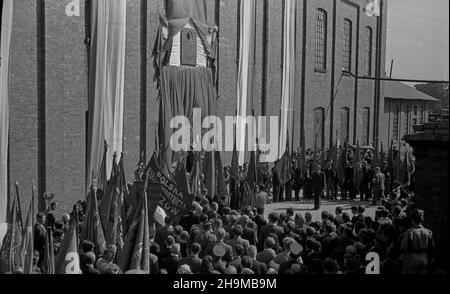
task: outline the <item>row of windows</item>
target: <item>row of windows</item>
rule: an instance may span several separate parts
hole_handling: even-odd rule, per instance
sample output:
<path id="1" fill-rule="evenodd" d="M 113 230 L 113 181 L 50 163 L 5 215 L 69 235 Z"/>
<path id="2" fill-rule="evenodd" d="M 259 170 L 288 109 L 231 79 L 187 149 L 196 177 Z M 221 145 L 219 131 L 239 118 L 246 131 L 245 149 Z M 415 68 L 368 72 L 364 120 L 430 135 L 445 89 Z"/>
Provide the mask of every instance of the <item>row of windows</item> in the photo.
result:
<path id="1" fill-rule="evenodd" d="M 314 110 L 314 131 L 315 139 L 314 143 L 317 148 L 324 148 L 325 146 L 324 138 L 325 112 L 324 108 L 320 107 Z M 350 110 L 347 106 L 340 109 L 339 135 L 339 139 L 341 143 L 345 142 L 349 142 L 350 116 Z M 363 110 L 362 135 L 362 139 L 361 143 L 364 145 L 369 145 L 370 141 L 370 117 L 371 115 L 369 107 L 365 107 Z"/>
<path id="2" fill-rule="evenodd" d="M 315 69 L 319 71 L 325 71 L 327 62 L 327 30 L 328 26 L 327 17 L 327 12 L 322 9 L 317 9 L 316 14 L 315 50 Z M 352 65 L 353 26 L 352 21 L 346 18 L 343 22 L 342 43 L 342 50 L 341 54 L 343 71 L 351 71 Z M 371 27 L 365 27 L 364 66 L 364 74 L 370 76 L 372 73 L 372 57 L 373 35 L 373 31 Z"/>
<path id="3" fill-rule="evenodd" d="M 407 134 L 411 133 L 411 129 L 413 125 L 422 124 L 424 121 L 424 116 L 425 112 L 424 110 L 424 106 L 420 106 L 420 109 L 416 104 L 413 108 L 413 114 L 414 116 L 412 120 L 412 125 L 411 122 L 411 111 L 410 106 L 406 106 L 405 113 L 407 114 L 403 118 L 403 134 Z M 393 136 L 393 140 L 397 141 L 400 140 L 400 106 L 395 106 L 393 117 L 393 128 L 392 132 Z"/>

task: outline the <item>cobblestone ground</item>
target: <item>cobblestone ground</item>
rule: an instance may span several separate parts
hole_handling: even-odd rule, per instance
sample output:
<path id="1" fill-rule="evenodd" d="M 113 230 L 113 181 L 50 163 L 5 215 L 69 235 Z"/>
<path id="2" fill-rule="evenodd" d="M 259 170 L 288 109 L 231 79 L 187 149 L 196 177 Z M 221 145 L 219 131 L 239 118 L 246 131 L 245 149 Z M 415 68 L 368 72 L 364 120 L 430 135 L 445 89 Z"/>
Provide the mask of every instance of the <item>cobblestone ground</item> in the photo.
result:
<path id="1" fill-rule="evenodd" d="M 274 212 L 281 213 L 292 207 L 295 213 L 299 213 L 303 214 L 308 211 L 311 212 L 314 221 L 320 221 L 320 216 L 322 211 L 326 211 L 334 215 L 336 207 L 341 206 L 344 212 L 348 212 L 351 217 L 351 207 L 361 205 L 366 208 L 365 215 L 374 218 L 377 206 L 373 206 L 370 201 L 348 200 L 330 200 L 322 199 L 321 206 L 320 210 L 313 210 L 314 204 L 313 200 L 303 199 L 301 194 L 301 202 L 293 201 L 280 202 L 274 203 L 266 204 L 265 213 L 266 217 L 269 213 Z"/>

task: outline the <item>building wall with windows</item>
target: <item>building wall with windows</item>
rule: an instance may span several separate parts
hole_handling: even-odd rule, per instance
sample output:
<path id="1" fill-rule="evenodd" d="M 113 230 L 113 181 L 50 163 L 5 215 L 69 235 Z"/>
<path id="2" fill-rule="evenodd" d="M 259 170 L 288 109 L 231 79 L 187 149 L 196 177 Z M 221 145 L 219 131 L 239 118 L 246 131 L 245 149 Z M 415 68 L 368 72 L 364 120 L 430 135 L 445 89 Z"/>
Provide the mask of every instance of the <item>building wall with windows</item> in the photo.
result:
<path id="1" fill-rule="evenodd" d="M 24 194 L 29 196 L 32 180 L 37 182 L 39 195 L 47 191 L 55 193 L 61 210 L 69 210 L 75 199 L 84 199 L 86 158 L 88 58 L 90 0 L 80 0 L 80 15 L 69 17 L 64 13 L 71 0 L 39 0 L 35 1 L 14 1 L 14 20 L 11 44 L 11 88 L 9 173 L 11 192 L 17 179 Z M 372 143 L 377 139 L 374 132 L 379 125 L 380 136 L 384 136 L 384 100 L 376 101 L 374 81 L 358 80 L 341 72 L 345 62 L 353 74 L 375 76 L 377 70 L 384 75 L 387 4 L 382 11 L 381 43 L 377 45 L 377 18 L 367 16 L 364 11 L 367 0 L 296 0 L 296 29 L 295 96 L 293 100 L 294 127 L 291 146 L 296 150 L 300 145 L 300 137 L 304 129 L 306 148 L 327 148 L 339 138 L 346 139 L 351 143 L 364 142 Z M 127 0 L 125 79 L 124 128 L 125 169 L 129 180 L 142 153 L 148 160 L 153 152 L 158 115 L 156 83 L 153 79 L 152 51 L 159 23 L 159 14 L 164 12 L 164 0 Z M 254 72 L 253 107 L 256 115 L 279 115 L 281 103 L 283 23 L 284 0 L 257 0 Z M 217 24 L 219 28 L 218 85 L 217 113 L 219 117 L 236 114 L 236 83 L 238 68 L 240 0 L 207 0 L 208 25 Z M 230 164 L 231 152 L 222 154 L 224 165 Z M 377 68 L 377 46 L 381 53 L 381 67 Z M 372 35 L 369 41 L 368 27 Z"/>

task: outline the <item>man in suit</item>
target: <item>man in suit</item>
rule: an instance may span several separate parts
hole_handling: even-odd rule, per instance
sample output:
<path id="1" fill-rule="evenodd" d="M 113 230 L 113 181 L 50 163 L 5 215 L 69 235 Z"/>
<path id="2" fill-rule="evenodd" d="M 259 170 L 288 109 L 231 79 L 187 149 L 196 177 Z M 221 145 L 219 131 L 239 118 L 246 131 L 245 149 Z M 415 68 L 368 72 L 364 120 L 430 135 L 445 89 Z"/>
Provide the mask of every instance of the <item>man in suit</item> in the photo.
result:
<path id="1" fill-rule="evenodd" d="M 279 244 L 279 241 L 282 237 L 284 233 L 283 229 L 277 225 L 277 223 L 279 216 L 277 213 L 272 213 L 270 214 L 269 215 L 269 224 L 266 225 L 262 227 L 258 237 L 258 246 L 259 252 L 263 250 L 264 243 L 269 234 L 273 233 L 279 239 L 275 242 Z"/>
<path id="2" fill-rule="evenodd" d="M 45 241 L 47 233 L 47 230 L 45 226 L 46 220 L 46 215 L 42 212 L 37 214 L 36 218 L 37 222 L 34 226 L 34 249 L 39 252 L 38 268 L 39 266 L 40 268 L 44 257 L 44 251 Z"/>
<path id="3" fill-rule="evenodd" d="M 372 181 L 373 185 L 373 193 L 374 195 L 372 204 L 376 206 L 377 202 L 384 198 L 385 182 L 385 176 L 381 171 L 379 167 L 375 167 L 375 173 L 374 177 Z"/>
<path id="4" fill-rule="evenodd" d="M 166 216 L 164 222 L 165 222 L 165 226 L 157 230 L 156 233 L 155 242 L 161 247 L 163 247 L 168 236 L 173 234 L 173 232 L 172 219 L 168 216 Z"/>
<path id="5" fill-rule="evenodd" d="M 264 186 L 262 185 L 258 185 L 256 188 L 256 192 L 253 198 L 252 205 L 252 207 L 256 207 L 254 208 L 259 209 L 264 213 L 265 207 L 265 205 L 267 201 L 268 196 L 266 192 L 264 190 L 263 192 Z"/>
<path id="6" fill-rule="evenodd" d="M 244 253 L 250 245 L 249 241 L 245 239 L 242 238 L 243 232 L 243 228 L 242 226 L 238 224 L 233 227 L 233 237 L 232 239 L 227 241 L 226 243 L 231 246 L 233 250 L 233 254 L 236 255 L 236 246 L 240 245 L 244 247 Z"/>
<path id="7" fill-rule="evenodd" d="M 161 268 L 166 270 L 169 275 L 175 275 L 178 270 L 180 263 L 180 245 L 177 243 L 175 243 L 171 246 L 170 251 L 170 256 L 165 258 L 161 260 Z"/>
<path id="8" fill-rule="evenodd" d="M 191 270 L 194 274 L 198 273 L 201 271 L 202 259 L 198 257 L 199 254 L 201 250 L 201 247 L 199 243 L 192 243 L 190 246 L 190 256 L 184 258 L 180 260 L 180 265 L 186 264 L 190 266 Z"/>
<path id="9" fill-rule="evenodd" d="M 323 171 L 321 171 L 320 166 L 318 171 L 313 173 L 312 178 L 312 187 L 314 199 L 314 210 L 319 210 L 321 206 L 321 201 L 323 190 L 325 186 L 325 175 Z"/>

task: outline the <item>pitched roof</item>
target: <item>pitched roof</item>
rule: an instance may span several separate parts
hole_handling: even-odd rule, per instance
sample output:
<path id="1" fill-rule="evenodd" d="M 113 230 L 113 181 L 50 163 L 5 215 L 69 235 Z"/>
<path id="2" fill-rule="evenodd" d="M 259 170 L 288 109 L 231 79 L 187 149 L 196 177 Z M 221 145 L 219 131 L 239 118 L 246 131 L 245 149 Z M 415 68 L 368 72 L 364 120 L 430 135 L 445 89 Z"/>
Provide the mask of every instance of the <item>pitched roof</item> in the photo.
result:
<path id="1" fill-rule="evenodd" d="M 385 98 L 393 99 L 410 100 L 418 100 L 434 102 L 440 101 L 439 100 L 420 91 L 414 88 L 400 82 L 394 81 L 385 82 Z"/>

